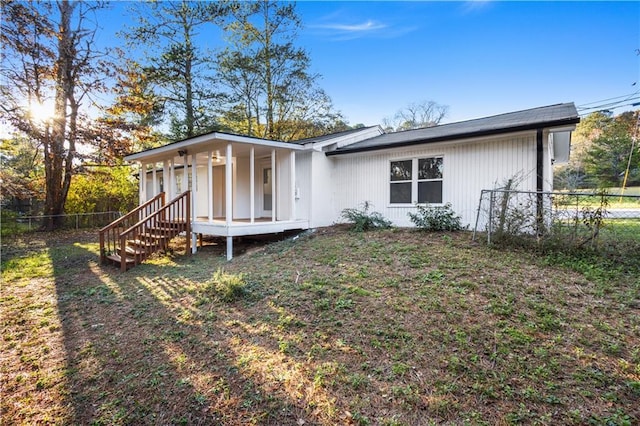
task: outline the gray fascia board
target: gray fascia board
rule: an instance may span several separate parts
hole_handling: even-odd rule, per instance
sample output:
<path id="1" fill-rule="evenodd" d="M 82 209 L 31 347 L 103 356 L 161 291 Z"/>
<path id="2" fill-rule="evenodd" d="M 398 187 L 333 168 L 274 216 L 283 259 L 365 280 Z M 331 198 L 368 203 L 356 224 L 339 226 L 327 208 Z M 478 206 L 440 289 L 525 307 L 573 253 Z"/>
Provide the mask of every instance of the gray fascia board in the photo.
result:
<path id="1" fill-rule="evenodd" d="M 541 128 L 545 128 L 575 124 L 579 122 L 579 118 L 568 118 L 566 119 L 541 123 L 534 123 L 518 126 L 496 129 L 490 129 L 472 132 L 454 134 L 430 138 L 413 140 L 380 145 L 360 147 L 356 148 L 338 149 L 325 153 L 326 156 L 330 156 L 380 150 L 393 148 L 410 146 L 440 142 L 469 139 L 486 136 L 508 134 L 522 131 L 535 130 Z"/>

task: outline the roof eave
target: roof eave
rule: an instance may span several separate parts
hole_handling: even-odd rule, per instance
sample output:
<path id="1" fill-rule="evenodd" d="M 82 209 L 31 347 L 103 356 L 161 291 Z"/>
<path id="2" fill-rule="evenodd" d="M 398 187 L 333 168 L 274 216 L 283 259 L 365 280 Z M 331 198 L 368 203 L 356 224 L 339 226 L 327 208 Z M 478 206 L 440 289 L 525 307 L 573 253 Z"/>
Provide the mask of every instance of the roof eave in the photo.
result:
<path id="1" fill-rule="evenodd" d="M 472 132 L 448 135 L 430 138 L 420 139 L 396 143 L 381 145 L 347 149 L 337 149 L 333 151 L 326 152 L 325 155 L 330 156 L 362 152 L 375 151 L 393 148 L 411 146 L 432 143 L 459 140 L 518 132 L 570 125 L 579 123 L 580 119 L 578 116 L 565 119 L 552 121 L 548 122 L 524 125 L 498 129 L 494 129 Z"/>
<path id="2" fill-rule="evenodd" d="M 124 161 L 139 161 L 149 157 L 153 157 L 174 152 L 190 146 L 209 142 L 224 141 L 235 143 L 252 144 L 262 146 L 266 146 L 274 148 L 281 148 L 293 150 L 304 150 L 303 146 L 291 143 L 274 141 L 216 132 L 214 133 L 199 136 L 189 139 L 167 144 L 161 147 L 151 149 L 128 155 L 124 157 Z"/>

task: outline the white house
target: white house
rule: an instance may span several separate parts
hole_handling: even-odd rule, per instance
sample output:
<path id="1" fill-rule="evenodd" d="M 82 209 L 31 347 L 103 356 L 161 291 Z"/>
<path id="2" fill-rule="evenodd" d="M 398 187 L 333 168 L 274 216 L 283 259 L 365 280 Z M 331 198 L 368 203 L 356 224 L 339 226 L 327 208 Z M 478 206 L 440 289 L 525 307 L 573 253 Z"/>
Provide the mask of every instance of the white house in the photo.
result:
<path id="1" fill-rule="evenodd" d="M 421 129 L 387 134 L 378 125 L 290 143 L 219 133 L 210 133 L 126 156 L 125 160 L 141 165 L 140 204 L 164 191 L 170 199 L 188 189 L 192 190 L 191 233 L 227 237 L 227 257 L 231 259 L 233 236 L 262 234 L 327 226 L 337 222 L 343 209 L 356 207 L 366 201 L 397 226 L 411 226 L 407 213 L 415 210 L 415 203 L 450 204 L 465 224 L 473 224 L 481 190 L 493 188 L 517 175 L 521 181 L 519 189 L 530 191 L 552 191 L 554 161 L 568 161 L 571 133 L 579 119 L 574 103 L 565 103 Z"/>

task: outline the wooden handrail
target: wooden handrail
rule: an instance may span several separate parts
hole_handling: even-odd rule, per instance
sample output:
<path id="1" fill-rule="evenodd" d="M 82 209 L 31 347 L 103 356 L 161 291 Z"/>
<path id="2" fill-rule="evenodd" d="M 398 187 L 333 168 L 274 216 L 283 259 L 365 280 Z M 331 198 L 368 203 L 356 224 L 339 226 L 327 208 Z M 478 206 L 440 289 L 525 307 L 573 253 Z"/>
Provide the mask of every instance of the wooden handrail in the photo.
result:
<path id="1" fill-rule="evenodd" d="M 120 233 L 119 238 L 129 233 L 139 226 L 154 218 L 163 212 L 167 211 L 172 205 L 176 204 L 181 199 L 185 197 L 189 197 L 191 191 L 187 191 L 177 196 L 172 200 L 168 203 L 148 216 L 144 218 L 124 231 Z M 188 221 L 191 219 L 187 217 L 186 220 Z"/>
<path id="2" fill-rule="evenodd" d="M 100 244 L 100 259 L 103 264 L 106 260 L 107 254 L 117 251 L 118 242 L 115 236 L 120 234 L 119 230 L 125 227 L 128 227 L 131 221 L 135 219 L 137 221 L 137 217 L 141 212 L 145 214 L 145 209 L 156 209 L 165 205 L 165 193 L 161 192 L 146 202 L 137 207 L 130 212 L 121 217 L 99 230 Z"/>
<path id="3" fill-rule="evenodd" d="M 153 240 L 159 236 L 163 246 L 167 243 L 170 238 L 180 232 L 186 231 L 187 247 L 186 249 L 189 253 L 191 225 L 190 209 L 191 197 L 191 191 L 188 190 L 177 196 L 168 203 L 145 217 L 119 234 L 121 270 L 126 272 L 127 266 L 127 261 L 126 257 L 128 240 L 132 238 L 144 238 L 144 257 L 148 256 L 156 250 L 158 240 Z M 133 261 L 136 266 L 141 260 L 140 256 L 135 255 Z M 148 232 L 156 232 L 161 234 L 149 235 L 143 236 Z M 174 222 L 172 221 L 178 218 L 182 218 L 182 221 Z M 168 227 L 165 218 L 169 218 Z M 162 225 L 155 228 L 154 225 Z M 153 247 L 147 243 L 147 242 L 153 244 Z"/>
<path id="4" fill-rule="evenodd" d="M 161 205 L 165 206 L 165 194 L 166 193 L 162 192 L 157 195 L 143 204 L 137 207 L 128 213 L 102 228 L 98 231 L 101 233 L 107 232 L 110 229 L 115 227 L 143 209 L 146 208 L 155 202 L 161 199 Z"/>

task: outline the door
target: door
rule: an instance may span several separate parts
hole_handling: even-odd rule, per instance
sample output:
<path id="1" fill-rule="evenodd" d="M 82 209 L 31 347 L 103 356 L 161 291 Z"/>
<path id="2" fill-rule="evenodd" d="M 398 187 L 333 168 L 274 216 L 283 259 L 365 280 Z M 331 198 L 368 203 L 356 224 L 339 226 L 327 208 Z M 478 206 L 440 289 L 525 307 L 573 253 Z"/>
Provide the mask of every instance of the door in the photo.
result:
<path id="1" fill-rule="evenodd" d="M 269 165 L 269 167 L 263 167 L 262 172 L 263 191 L 262 210 L 262 217 L 270 217 L 272 214 L 273 199 L 272 188 L 273 190 L 272 181 L 273 178 L 272 173 L 272 169 Z"/>

